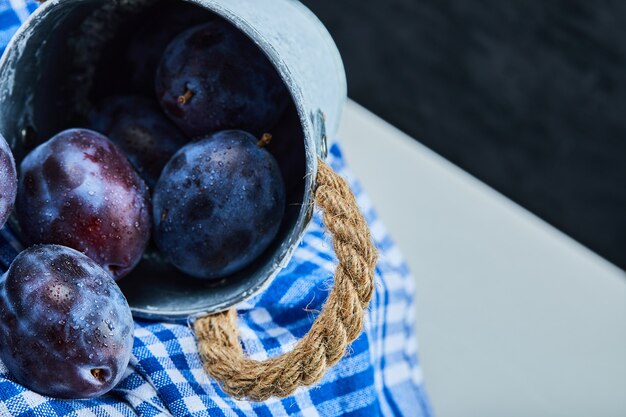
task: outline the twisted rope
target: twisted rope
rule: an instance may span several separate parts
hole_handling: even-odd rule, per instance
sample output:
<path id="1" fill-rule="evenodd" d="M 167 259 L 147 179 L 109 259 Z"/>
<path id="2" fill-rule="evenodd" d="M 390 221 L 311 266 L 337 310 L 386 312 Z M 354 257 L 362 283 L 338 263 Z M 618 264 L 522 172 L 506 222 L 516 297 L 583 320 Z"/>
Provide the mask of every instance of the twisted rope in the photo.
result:
<path id="1" fill-rule="evenodd" d="M 346 182 L 320 159 L 317 177 L 316 204 L 323 210 L 324 223 L 332 235 L 334 248 L 339 262 L 334 278 L 335 284 L 320 314 L 314 322 L 310 330 L 291 351 L 280 356 L 261 361 L 251 360 L 245 357 L 240 343 L 235 309 L 197 319 L 194 325 L 200 354 L 207 372 L 220 383 L 224 391 L 236 398 L 245 398 L 256 401 L 263 401 L 273 396 L 285 397 L 301 386 L 311 385 L 319 381 L 328 369 L 343 357 L 349 344 L 359 336 L 363 326 L 364 312 L 372 297 L 374 286 L 374 271 L 377 254 L 371 239 L 367 223 L 358 209 L 355 198 Z"/>

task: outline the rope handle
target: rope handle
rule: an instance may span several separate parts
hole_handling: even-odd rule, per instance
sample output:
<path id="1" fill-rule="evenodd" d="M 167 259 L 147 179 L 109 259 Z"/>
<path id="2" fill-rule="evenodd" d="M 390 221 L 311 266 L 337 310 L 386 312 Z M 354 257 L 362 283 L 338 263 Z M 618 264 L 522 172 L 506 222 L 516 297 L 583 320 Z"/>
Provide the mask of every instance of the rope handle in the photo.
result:
<path id="1" fill-rule="evenodd" d="M 363 327 L 364 314 L 374 291 L 374 271 L 377 253 L 371 239 L 367 223 L 357 206 L 355 198 L 346 182 L 325 163 L 319 160 L 315 198 L 316 204 L 323 211 L 324 223 L 332 235 L 334 249 L 339 261 L 334 278 L 335 283 L 319 315 L 308 332 L 290 352 L 262 361 L 256 361 L 245 357 L 239 339 L 236 310 L 234 309 L 197 319 L 194 324 L 198 347 L 206 371 L 221 384 L 224 391 L 235 398 L 263 401 L 271 397 L 285 397 L 294 392 L 297 388 L 314 384 L 320 380 L 328 369 L 343 357 L 349 344 L 359 336 Z"/>

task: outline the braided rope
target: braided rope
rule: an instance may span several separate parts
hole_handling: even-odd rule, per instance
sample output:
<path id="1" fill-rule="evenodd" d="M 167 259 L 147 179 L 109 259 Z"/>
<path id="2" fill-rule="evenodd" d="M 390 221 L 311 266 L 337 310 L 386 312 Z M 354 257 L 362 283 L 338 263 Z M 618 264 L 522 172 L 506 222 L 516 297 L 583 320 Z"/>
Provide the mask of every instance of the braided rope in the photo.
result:
<path id="1" fill-rule="evenodd" d="M 256 401 L 263 401 L 273 396 L 285 397 L 301 386 L 311 385 L 319 381 L 328 369 L 343 357 L 349 344 L 357 338 L 361 332 L 364 318 L 364 311 L 372 297 L 374 286 L 374 271 L 377 254 L 371 239 L 367 223 L 359 211 L 354 197 L 347 183 L 320 159 L 317 178 L 316 203 L 323 211 L 324 223 L 332 235 L 334 248 L 339 262 L 334 278 L 335 284 L 320 314 L 314 322 L 310 330 L 291 351 L 280 356 L 261 361 L 251 360 L 245 357 L 239 339 L 237 324 L 237 314 L 235 309 L 197 319 L 194 325 L 200 354 L 207 372 L 221 384 L 224 391 L 236 398 L 245 398 Z"/>

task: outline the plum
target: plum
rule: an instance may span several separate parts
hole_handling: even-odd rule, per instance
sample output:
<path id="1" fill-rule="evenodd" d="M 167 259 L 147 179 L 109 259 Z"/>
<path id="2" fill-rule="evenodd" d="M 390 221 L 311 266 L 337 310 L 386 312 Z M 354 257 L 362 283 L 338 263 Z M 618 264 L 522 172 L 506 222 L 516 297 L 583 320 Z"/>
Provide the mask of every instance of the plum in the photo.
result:
<path id="1" fill-rule="evenodd" d="M 148 242 L 150 234 L 150 205 L 147 187 L 118 148 L 103 135 L 87 129 L 69 129 L 58 134 L 29 153 L 21 163 L 17 204 L 17 216 L 24 240 L 28 243 L 51 243 L 65 245 L 83 252 L 112 274 L 117 279 L 127 274 L 139 261 Z"/>
<path id="2" fill-rule="evenodd" d="M 174 266 L 193 277 L 208 279 L 217 279 L 241 270 L 257 258 L 270 244 L 278 232 L 285 209 L 285 189 L 279 166 L 271 154 L 257 143 L 255 137 L 244 131 L 230 130 L 216 133 L 180 149 L 166 165 L 154 190 L 153 201 L 154 240 L 161 251 Z"/>
<path id="3" fill-rule="evenodd" d="M 120 381 L 129 362 L 133 343 L 133 320 L 127 301 L 110 275 L 92 260 L 78 251 L 59 245 L 36 245 L 20 253 L 0 280 L 0 357 L 13 377 L 20 383 L 41 394 L 62 398 L 88 398 L 104 394 Z"/>
<path id="4" fill-rule="evenodd" d="M 149 187 L 154 187 L 163 167 L 173 154 L 189 140 L 172 123 L 163 113 L 155 101 L 139 96 L 113 96 L 104 101 L 92 118 L 92 128 L 103 133 L 124 151 L 130 162 Z"/>
<path id="5" fill-rule="evenodd" d="M 164 53 L 158 68 L 155 83 L 157 98 L 165 112 L 184 133 L 193 138 L 228 129 L 241 129 L 256 134 L 261 134 L 276 122 L 287 105 L 289 97 L 287 90 L 273 66 L 254 43 L 230 24 L 222 20 L 216 20 L 189 29 L 176 37 L 168 46 Z"/>
<path id="6" fill-rule="evenodd" d="M 17 176 L 15 162 L 10 148 L 3 136 L 0 134 L 0 228 L 5 224 L 14 206 L 17 190 Z"/>

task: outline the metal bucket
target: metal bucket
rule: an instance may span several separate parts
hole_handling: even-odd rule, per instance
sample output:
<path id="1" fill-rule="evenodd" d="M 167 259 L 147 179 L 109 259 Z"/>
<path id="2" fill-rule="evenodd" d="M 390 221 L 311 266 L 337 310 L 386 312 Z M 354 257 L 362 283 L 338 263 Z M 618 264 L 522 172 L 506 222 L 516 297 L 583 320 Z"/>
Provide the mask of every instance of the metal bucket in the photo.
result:
<path id="1" fill-rule="evenodd" d="M 165 263 L 155 251 L 148 251 L 137 268 L 119 282 L 136 317 L 163 320 L 174 320 L 224 310 L 261 290 L 289 261 L 311 219 L 318 157 L 325 158 L 327 150 L 327 139 L 336 133 L 346 95 L 345 75 L 340 56 L 332 39 L 318 19 L 298 1 L 288 0 L 188 0 L 193 4 L 228 21 L 248 36 L 264 53 L 275 68 L 290 92 L 292 100 L 291 113 L 293 129 L 290 133 L 290 149 L 279 163 L 284 164 L 302 161 L 298 176 L 290 180 L 294 185 L 288 193 L 286 214 L 280 231 L 273 245 L 250 267 L 218 283 L 209 283 L 186 276 Z M 156 3 L 146 0 L 49 0 L 39 8 L 15 35 L 0 61 L 0 131 L 12 147 L 18 166 L 27 151 L 68 126 L 68 109 L 89 105 L 80 90 L 89 88 L 89 65 L 93 66 L 100 55 L 98 47 L 110 40 L 122 20 L 129 16 L 139 16 Z M 13 221 L 12 226 L 19 237 L 19 229 Z"/>

